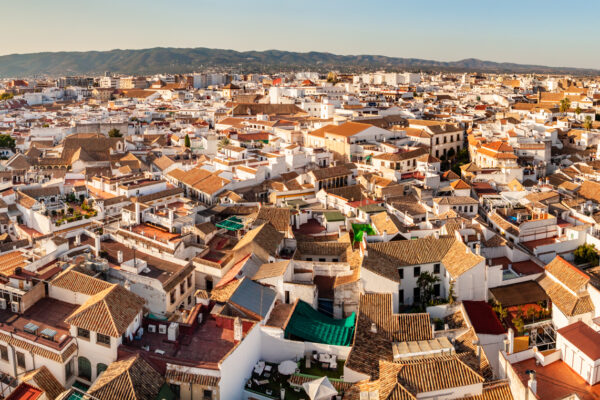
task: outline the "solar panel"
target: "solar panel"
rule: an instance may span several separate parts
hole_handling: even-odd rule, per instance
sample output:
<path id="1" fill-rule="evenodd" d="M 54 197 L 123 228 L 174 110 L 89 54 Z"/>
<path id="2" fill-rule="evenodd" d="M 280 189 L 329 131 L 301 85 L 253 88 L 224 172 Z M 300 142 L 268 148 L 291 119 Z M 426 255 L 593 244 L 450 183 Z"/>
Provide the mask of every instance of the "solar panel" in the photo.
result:
<path id="1" fill-rule="evenodd" d="M 48 339 L 53 340 L 55 336 L 57 333 L 56 331 L 48 328 L 47 328 L 43 330 L 42 329 L 41 336 Z"/>
<path id="2" fill-rule="evenodd" d="M 24 327 L 24 331 L 30 333 L 34 334 L 37 332 L 38 328 L 38 327 L 36 324 L 32 323 L 27 323 Z"/>

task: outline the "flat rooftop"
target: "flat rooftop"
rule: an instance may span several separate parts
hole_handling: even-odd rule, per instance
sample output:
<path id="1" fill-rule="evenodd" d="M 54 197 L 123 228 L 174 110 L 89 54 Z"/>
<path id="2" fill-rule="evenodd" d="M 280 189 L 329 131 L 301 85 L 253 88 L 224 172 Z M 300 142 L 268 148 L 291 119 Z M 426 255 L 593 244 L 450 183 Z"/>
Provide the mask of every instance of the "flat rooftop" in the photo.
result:
<path id="1" fill-rule="evenodd" d="M 143 351 L 143 346 L 149 346 L 149 352 L 156 356 L 162 356 L 176 359 L 191 365 L 204 366 L 208 368 L 215 368 L 220 361 L 236 346 L 233 336 L 233 330 L 221 328 L 217 324 L 216 320 L 212 317 L 205 314 L 204 322 L 191 334 L 180 333 L 179 343 L 167 342 L 167 334 L 158 334 L 158 326 L 156 333 L 149 333 L 146 328 L 141 340 L 135 340 L 123 346 L 125 349 Z M 157 354 L 156 350 L 163 351 L 165 354 Z M 157 320 L 156 325 L 161 324 Z"/>
<path id="2" fill-rule="evenodd" d="M 498 257 L 496 258 L 492 258 L 492 265 L 502 265 L 502 270 L 507 270 L 509 264 L 512 264 L 512 269 L 516 272 L 522 275 L 528 275 L 540 273 L 544 273 L 544 269 L 531 260 L 522 261 L 518 262 L 513 262 L 506 257 Z"/>
<path id="3" fill-rule="evenodd" d="M 169 232 L 165 229 L 161 229 L 151 225 L 145 223 L 137 225 L 131 227 L 131 231 L 146 238 L 154 240 L 165 243 L 170 243 L 177 242 L 181 240 L 181 235 Z"/>
<path id="4" fill-rule="evenodd" d="M 581 400 L 595 400 L 600 398 L 600 384 L 591 386 L 580 376 L 565 363 L 559 360 L 546 366 L 536 365 L 534 357 L 511 365 L 523 383 L 526 387 L 530 376 L 525 371 L 532 370 L 536 370 L 537 388 L 537 394 L 539 399 L 544 400 L 559 400 L 567 397 L 572 394 L 576 394 Z"/>
<path id="5" fill-rule="evenodd" d="M 146 261 L 147 265 L 151 272 L 143 272 L 138 275 L 159 279 L 160 283 L 164 283 L 170 279 L 176 273 L 185 268 L 186 267 L 154 257 L 140 251 L 136 251 L 135 254 L 136 258 Z M 106 258 L 110 265 L 114 268 L 120 269 L 120 263 L 118 263 L 118 253 L 120 250 L 123 254 L 123 263 L 134 258 L 134 250 L 122 244 L 111 239 L 101 242 L 101 250 L 107 253 Z"/>
<path id="6" fill-rule="evenodd" d="M 0 310 L 0 329 L 8 331 L 12 330 L 17 335 L 36 342 L 59 349 L 63 348 L 58 341 L 64 335 L 69 336 L 69 325 L 63 321 L 79 306 L 50 298 L 42 298 L 23 314 L 17 314 L 13 313 L 9 310 Z M 51 329 L 57 332 L 53 341 L 40 337 L 40 332 L 45 329 Z M 38 326 L 37 335 L 31 333 L 25 332 L 24 328 L 27 323 L 32 323 Z M 67 341 L 63 341 L 63 346 Z"/>

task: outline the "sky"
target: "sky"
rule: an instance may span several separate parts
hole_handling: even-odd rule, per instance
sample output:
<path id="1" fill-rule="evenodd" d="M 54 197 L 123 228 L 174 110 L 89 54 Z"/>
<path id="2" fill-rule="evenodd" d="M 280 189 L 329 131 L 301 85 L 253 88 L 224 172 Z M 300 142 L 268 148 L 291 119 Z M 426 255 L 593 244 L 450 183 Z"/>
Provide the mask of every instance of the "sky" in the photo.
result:
<path id="1" fill-rule="evenodd" d="M 241 51 L 252 50 L 322 51 L 338 54 L 369 54 L 448 61 L 470 58 L 502 62 L 590 68 L 600 68 L 600 52 L 596 50 L 600 27 L 597 16 L 600 12 L 600 0 L 581 0 L 575 3 L 563 1 L 514 0 L 408 0 L 294 0 L 100 0 L 0 0 L 0 14 L 4 15 L 0 55 L 49 51 L 75 51 L 148 48 L 153 47 L 203 47 L 229 49 Z"/>

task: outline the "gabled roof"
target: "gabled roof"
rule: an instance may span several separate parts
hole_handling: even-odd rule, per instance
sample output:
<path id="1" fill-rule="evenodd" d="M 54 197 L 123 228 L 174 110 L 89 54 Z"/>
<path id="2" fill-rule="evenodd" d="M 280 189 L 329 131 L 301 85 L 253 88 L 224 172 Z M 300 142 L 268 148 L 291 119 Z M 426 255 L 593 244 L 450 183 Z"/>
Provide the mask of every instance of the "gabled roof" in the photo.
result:
<path id="1" fill-rule="evenodd" d="M 112 286 L 110 283 L 93 277 L 71 269 L 67 269 L 59 274 L 59 275 L 50 282 L 51 286 L 57 287 L 91 296 L 95 295 L 100 292 Z"/>
<path id="2" fill-rule="evenodd" d="M 284 235 L 275 229 L 272 224 L 266 223 L 250 231 L 237 243 L 233 249 L 234 252 L 242 249 L 246 246 L 252 244 L 256 244 L 272 256 L 276 255 L 276 251 L 284 237 Z"/>
<path id="3" fill-rule="evenodd" d="M 98 378 L 89 389 L 88 393 L 96 398 L 104 400 L 145 400 L 156 399 L 164 383 L 164 378 L 140 356 L 138 355 L 131 358 L 111 363 L 108 367 Z"/>
<path id="4" fill-rule="evenodd" d="M 282 276 L 285 272 L 290 264 L 291 260 L 285 260 L 283 261 L 279 261 L 272 263 L 266 263 L 262 264 L 258 270 L 252 278 L 254 280 L 258 280 Z"/>
<path id="5" fill-rule="evenodd" d="M 454 356 L 434 357 L 428 359 L 409 361 L 400 364 L 397 375 L 398 383 L 414 395 L 422 393 L 434 392 L 454 388 L 484 383 L 484 378 L 475 372 L 461 360 L 459 356 L 455 355 Z"/>
<path id="6" fill-rule="evenodd" d="M 590 280 L 589 276 L 579 269 L 559 256 L 556 256 L 545 268 L 547 272 L 551 274 L 568 288 L 576 293 L 582 289 Z"/>
<path id="7" fill-rule="evenodd" d="M 52 373 L 48 369 L 45 365 L 39 368 L 29 372 L 22 376 L 21 380 L 42 390 L 46 395 L 49 400 L 53 400 L 59 396 L 65 389 Z"/>
<path id="8" fill-rule="evenodd" d="M 239 306 L 261 318 L 267 317 L 266 316 L 276 300 L 276 292 L 270 288 L 253 281 L 247 277 L 243 277 L 233 293 L 229 298 L 229 302 Z"/>
<path id="9" fill-rule="evenodd" d="M 469 185 L 461 179 L 458 179 L 449 185 L 455 189 L 469 189 L 472 187 Z"/>
<path id="10" fill-rule="evenodd" d="M 110 287 L 102 291 L 91 297 L 71 314 L 65 321 L 70 324 L 85 329 L 113 337 L 120 337 L 127 329 L 137 315 L 142 309 L 145 303 L 143 298 L 131 292 L 119 285 L 115 284 Z"/>
<path id="11" fill-rule="evenodd" d="M 396 241 L 367 244 L 368 255 L 364 257 L 362 266 L 370 271 L 394 281 L 399 282 L 398 267 L 442 262 L 447 271 L 454 277 L 458 276 L 479 264 L 484 258 L 471 252 L 462 242 L 451 236 L 437 238 L 430 237 L 407 241 Z"/>

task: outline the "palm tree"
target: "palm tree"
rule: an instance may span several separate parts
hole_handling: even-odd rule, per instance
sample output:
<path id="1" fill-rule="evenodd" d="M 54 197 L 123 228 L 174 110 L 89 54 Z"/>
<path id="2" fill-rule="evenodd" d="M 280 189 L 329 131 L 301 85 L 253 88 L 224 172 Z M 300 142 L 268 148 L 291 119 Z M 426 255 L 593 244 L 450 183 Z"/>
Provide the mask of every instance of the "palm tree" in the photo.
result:
<path id="1" fill-rule="evenodd" d="M 566 97 L 560 101 L 560 105 L 559 109 L 561 113 L 564 113 L 568 111 L 570 107 L 571 103 L 569 99 Z"/>
<path id="2" fill-rule="evenodd" d="M 590 115 L 586 116 L 584 122 L 583 121 L 583 126 L 587 132 L 588 131 L 591 130 L 592 126 L 592 120 L 590 116 L 588 116 Z"/>
<path id="3" fill-rule="evenodd" d="M 225 147 L 225 146 L 229 145 L 230 142 L 228 138 L 224 137 L 226 138 L 221 139 L 218 145 L 219 145 L 219 148 Z"/>
<path id="4" fill-rule="evenodd" d="M 438 277 L 427 271 L 423 271 L 419 276 L 417 280 L 417 285 L 420 290 L 420 300 L 422 304 L 423 308 L 432 300 L 434 293 L 434 285 L 441 280 Z"/>

